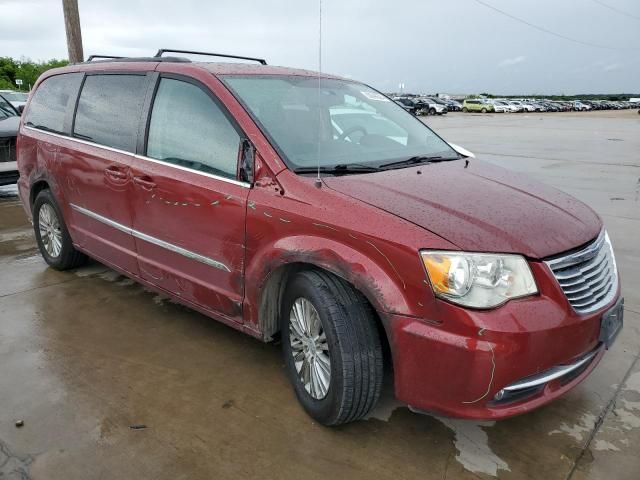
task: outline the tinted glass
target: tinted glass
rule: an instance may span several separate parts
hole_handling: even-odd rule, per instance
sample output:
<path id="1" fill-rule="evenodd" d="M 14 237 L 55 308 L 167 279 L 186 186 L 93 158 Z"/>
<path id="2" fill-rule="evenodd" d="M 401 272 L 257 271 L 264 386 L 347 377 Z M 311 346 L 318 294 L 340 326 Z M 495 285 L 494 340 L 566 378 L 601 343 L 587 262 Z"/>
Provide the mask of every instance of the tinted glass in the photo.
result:
<path id="1" fill-rule="evenodd" d="M 182 81 L 166 78 L 161 80 L 154 102 L 149 128 L 147 156 L 208 173 L 234 178 L 236 177 L 240 136 L 217 104 L 198 86 Z"/>
<path id="2" fill-rule="evenodd" d="M 69 133 L 64 131 L 65 116 L 74 106 L 77 94 L 82 78 L 82 73 L 72 73 L 53 76 L 43 81 L 40 85 L 35 93 L 26 113 L 25 122 L 26 125 L 59 133 Z"/>
<path id="3" fill-rule="evenodd" d="M 298 76 L 269 75 L 265 76 L 252 75 L 248 76 L 226 76 L 222 79 L 237 95 L 279 148 L 291 168 L 332 167 L 336 165 L 363 164 L 377 166 L 388 162 L 404 160 L 417 155 L 440 156 L 444 159 L 458 159 L 458 154 L 424 124 L 388 98 L 363 84 L 343 80 Z"/>
<path id="4" fill-rule="evenodd" d="M 93 75 L 87 76 L 81 92 L 75 119 L 74 133 L 76 137 L 103 145 L 135 153 L 138 126 L 146 89 L 146 77 L 142 75 L 118 75 Z"/>

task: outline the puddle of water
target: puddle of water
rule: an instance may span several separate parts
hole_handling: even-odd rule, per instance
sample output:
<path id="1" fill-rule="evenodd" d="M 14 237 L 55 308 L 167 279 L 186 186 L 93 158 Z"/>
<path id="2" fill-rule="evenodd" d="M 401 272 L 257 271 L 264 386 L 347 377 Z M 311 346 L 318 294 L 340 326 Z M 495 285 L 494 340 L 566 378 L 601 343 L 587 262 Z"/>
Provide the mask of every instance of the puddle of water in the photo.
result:
<path id="1" fill-rule="evenodd" d="M 563 433 L 568 435 L 581 442 L 585 439 L 585 435 L 593 429 L 597 420 L 596 416 L 590 413 L 584 413 L 576 424 L 570 425 L 565 422 L 561 423 L 559 428 L 548 433 L 551 435 Z"/>
<path id="2" fill-rule="evenodd" d="M 109 270 L 108 268 L 100 264 L 92 264 L 87 266 L 79 268 L 73 273 L 79 277 L 86 277 L 94 275 L 101 274 L 108 272 Z"/>
<path id="3" fill-rule="evenodd" d="M 605 440 L 597 439 L 594 443 L 592 448 L 595 450 L 600 451 L 619 451 L 621 450 L 612 443 Z"/>
<path id="4" fill-rule="evenodd" d="M 0 243 L 20 240 L 24 240 L 33 238 L 33 230 L 29 229 L 25 229 L 23 230 L 18 230 L 0 233 Z"/>
<path id="5" fill-rule="evenodd" d="M 488 443 L 488 436 L 484 428 L 492 427 L 496 422 L 491 421 L 483 422 L 446 418 L 435 417 L 455 433 L 455 446 L 458 451 L 456 459 L 466 469 L 477 474 L 484 474 L 493 476 L 497 476 L 499 470 L 503 470 L 510 471 L 508 464 L 494 453 L 491 449 Z"/>

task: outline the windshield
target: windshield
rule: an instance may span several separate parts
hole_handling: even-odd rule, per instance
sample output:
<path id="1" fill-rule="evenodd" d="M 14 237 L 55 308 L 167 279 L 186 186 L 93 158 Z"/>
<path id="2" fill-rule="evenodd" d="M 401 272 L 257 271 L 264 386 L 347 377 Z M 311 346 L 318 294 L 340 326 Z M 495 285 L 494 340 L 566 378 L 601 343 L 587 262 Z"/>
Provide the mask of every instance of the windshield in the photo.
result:
<path id="1" fill-rule="evenodd" d="M 6 92 L 2 95 L 9 101 L 11 101 L 26 102 L 28 98 L 28 94 L 24 93 L 16 92 Z"/>
<path id="2" fill-rule="evenodd" d="M 232 89 L 282 154 L 289 167 L 294 170 L 319 166 L 326 168 L 341 166 L 377 166 L 418 156 L 457 159 L 458 155 L 452 148 L 425 125 L 388 98 L 363 84 L 341 80 L 299 76 L 263 75 L 241 76 L 229 75 L 221 78 Z"/>

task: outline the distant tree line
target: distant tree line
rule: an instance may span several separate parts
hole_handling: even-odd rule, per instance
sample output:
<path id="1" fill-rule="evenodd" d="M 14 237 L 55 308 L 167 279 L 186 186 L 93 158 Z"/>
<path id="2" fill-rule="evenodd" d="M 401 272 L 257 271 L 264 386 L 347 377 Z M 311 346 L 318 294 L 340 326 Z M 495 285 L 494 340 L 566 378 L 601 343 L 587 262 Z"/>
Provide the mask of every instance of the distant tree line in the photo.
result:
<path id="1" fill-rule="evenodd" d="M 9 57 L 0 57 L 0 89 L 9 89 L 27 91 L 33 86 L 39 76 L 48 69 L 64 66 L 68 64 L 68 60 L 58 60 L 54 59 L 44 62 L 35 62 L 28 59 L 15 60 Z M 17 78 L 22 80 L 22 85 L 18 86 L 15 82 Z"/>

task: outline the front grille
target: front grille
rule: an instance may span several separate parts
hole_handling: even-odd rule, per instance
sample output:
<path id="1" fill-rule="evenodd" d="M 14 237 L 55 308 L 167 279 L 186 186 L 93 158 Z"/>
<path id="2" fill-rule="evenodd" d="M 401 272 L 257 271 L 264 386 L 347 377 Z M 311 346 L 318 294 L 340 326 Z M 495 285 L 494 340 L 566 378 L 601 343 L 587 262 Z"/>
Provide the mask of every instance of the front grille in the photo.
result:
<path id="1" fill-rule="evenodd" d="M 560 285 L 568 300 L 576 312 L 584 314 L 597 310 L 611 301 L 616 294 L 618 283 L 618 277 L 615 259 L 611 243 L 607 233 L 603 230 L 596 240 L 581 250 L 559 257 L 551 259 L 546 261 Z"/>
<path id="2" fill-rule="evenodd" d="M 0 137 L 0 162 L 11 162 L 16 161 L 16 137 Z"/>

